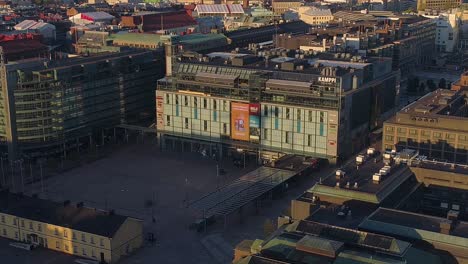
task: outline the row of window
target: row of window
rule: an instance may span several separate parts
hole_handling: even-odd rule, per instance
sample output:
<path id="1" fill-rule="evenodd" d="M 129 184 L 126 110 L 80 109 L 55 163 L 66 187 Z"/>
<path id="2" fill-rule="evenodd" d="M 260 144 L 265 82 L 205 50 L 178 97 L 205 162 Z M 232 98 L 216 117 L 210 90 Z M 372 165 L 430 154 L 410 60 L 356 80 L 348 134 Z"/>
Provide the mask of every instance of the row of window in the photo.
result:
<path id="1" fill-rule="evenodd" d="M 88 256 L 88 251 L 83 247 L 82 246 L 81 251 L 80 253 L 79 248 L 77 245 L 73 245 L 73 250 L 74 251 L 70 252 L 70 248 L 68 244 L 65 244 L 64 246 L 64 250 L 71 253 L 76 255 L 80 254 L 83 256 Z M 91 249 L 91 257 L 97 259 L 97 257 L 94 249 Z M 55 244 L 56 249 L 60 250 L 62 249 L 59 241 L 56 241 L 56 246 Z"/>
<path id="2" fill-rule="evenodd" d="M 206 98 L 201 99 L 203 108 L 207 109 L 208 107 L 209 101 L 213 102 L 212 103 L 212 107 L 215 111 L 216 110 L 218 109 L 218 105 L 217 100 L 213 99 L 213 100 L 209 100 Z M 188 96 L 180 96 L 181 98 L 183 97 L 183 102 L 184 106 L 189 106 L 190 104 L 190 97 Z M 222 105 L 222 110 L 225 111 L 229 111 L 227 101 L 223 100 L 221 101 Z M 197 97 L 193 97 L 193 107 L 198 107 L 198 99 Z M 179 95 L 175 94 L 177 95 L 174 95 L 175 101 L 175 105 L 179 105 L 180 104 L 179 100 Z M 166 94 L 166 104 L 170 104 L 171 102 L 170 98 L 170 94 Z"/>
<path id="3" fill-rule="evenodd" d="M 63 235 L 64 239 L 69 237 L 68 231 L 67 229 L 63 229 Z M 86 234 L 82 232 L 81 237 L 81 241 L 83 242 L 87 242 Z M 29 230 L 35 231 L 34 226 L 32 221 L 29 221 Z M 42 224 L 38 222 L 36 231 L 41 232 L 42 232 Z M 55 227 L 54 232 L 55 236 L 60 236 L 59 229 Z M 21 218 L 20 224 L 22 228 L 25 228 L 25 221 Z M 77 240 L 77 236 L 76 232 L 72 232 L 72 238 L 73 240 Z M 93 236 L 90 236 L 90 240 L 89 240 L 91 244 L 95 244 L 95 240 Z M 0 219 L 2 223 L 6 223 L 6 220 L 4 215 L 2 215 Z M 13 220 L 12 224 L 17 227 L 17 218 L 13 218 Z M 100 246 L 104 246 L 104 240 L 102 237 L 100 240 Z"/>
<path id="4" fill-rule="evenodd" d="M 440 132 L 430 131 L 426 130 L 420 130 L 420 135 L 423 137 L 430 137 L 432 132 L 432 137 L 435 138 L 441 139 L 442 138 L 444 133 Z M 418 135 L 418 129 L 409 129 L 401 127 L 397 127 L 397 133 L 400 134 L 405 134 L 408 132 L 409 135 L 413 135 L 414 136 Z M 456 134 L 449 133 L 445 133 L 445 139 L 450 140 L 455 140 L 456 138 Z M 458 135 L 458 140 L 461 141 L 467 141 L 468 143 L 468 135 Z M 390 126 L 386 126 L 386 132 L 394 133 L 394 127 Z"/>

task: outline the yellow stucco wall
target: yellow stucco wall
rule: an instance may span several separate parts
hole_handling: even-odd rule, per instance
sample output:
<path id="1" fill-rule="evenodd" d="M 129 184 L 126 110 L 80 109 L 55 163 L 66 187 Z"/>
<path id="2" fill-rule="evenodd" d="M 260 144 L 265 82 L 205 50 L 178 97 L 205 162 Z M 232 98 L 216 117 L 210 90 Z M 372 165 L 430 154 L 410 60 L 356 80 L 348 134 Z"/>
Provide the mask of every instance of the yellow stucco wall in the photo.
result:
<path id="1" fill-rule="evenodd" d="M 111 241 L 112 255 L 112 259 L 117 262 L 121 257 L 132 254 L 136 249 L 140 248 L 143 244 L 143 222 L 140 220 L 132 218 L 127 218 L 116 233 Z"/>
<path id="2" fill-rule="evenodd" d="M 31 242 L 39 244 L 44 247 L 58 251 L 79 256 L 85 258 L 100 260 L 100 254 L 103 253 L 105 261 L 109 263 L 113 262 L 111 248 L 111 242 L 109 238 L 72 229 L 17 217 L 16 216 L 0 213 L 0 236 L 6 238 L 23 242 Z"/>

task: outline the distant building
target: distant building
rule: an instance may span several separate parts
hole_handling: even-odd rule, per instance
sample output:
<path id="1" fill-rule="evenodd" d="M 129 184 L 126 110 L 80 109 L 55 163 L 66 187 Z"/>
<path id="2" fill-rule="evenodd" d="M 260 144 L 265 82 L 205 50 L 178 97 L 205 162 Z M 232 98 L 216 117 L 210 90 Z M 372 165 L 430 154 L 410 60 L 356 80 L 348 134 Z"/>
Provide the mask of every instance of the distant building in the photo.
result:
<path id="1" fill-rule="evenodd" d="M 331 21 L 333 20 L 333 16 L 330 10 L 331 9 L 322 9 L 307 7 L 299 7 L 298 9 L 299 17 L 301 20 L 308 24 L 313 25 L 319 25 L 326 24 Z"/>
<path id="2" fill-rule="evenodd" d="M 0 124 L 0 133 L 1 147 L 8 150 L 10 160 L 27 154 L 30 158 L 46 156 L 65 155 L 67 151 L 79 148 L 89 148 L 95 146 L 95 139 L 102 143 L 104 130 L 123 123 L 131 123 L 146 122 L 153 117 L 154 109 L 154 92 L 156 81 L 161 75 L 164 68 L 162 60 L 149 51 L 128 51 L 95 56 L 52 60 L 47 56 L 37 56 L 29 60 L 8 60 L 2 70 L 7 78 L 1 80 L 3 89 L 2 96 L 3 103 L 0 109 L 5 121 Z M 36 52 L 40 50 L 29 44 L 26 49 L 21 49 L 21 45 L 3 46 L 4 56 L 8 59 L 13 51 L 23 51 L 14 55 L 15 59 L 20 59 L 29 52 Z M 42 98 L 41 103 L 37 103 L 38 98 Z"/>
<path id="3" fill-rule="evenodd" d="M 204 4 L 200 4 L 195 7 L 194 14 L 201 17 L 204 16 L 240 16 L 244 15 L 244 10 L 241 4 L 216 4 L 210 5 Z"/>
<path id="4" fill-rule="evenodd" d="M 393 117 L 384 122 L 382 148 L 389 150 L 393 149 L 398 150 L 408 148 L 418 150 L 421 155 L 424 155 L 432 159 L 444 160 L 451 162 L 466 164 L 468 163 L 468 119 L 466 105 L 467 99 L 466 90 L 454 91 L 439 89 L 427 95 L 415 102 L 405 107 Z"/>
<path id="5" fill-rule="evenodd" d="M 73 22 L 74 24 L 83 25 L 94 23 L 99 23 L 110 24 L 111 22 L 115 17 L 105 12 L 99 11 L 95 12 L 79 13 L 73 16 L 69 17 L 69 20 Z"/>
<path id="6" fill-rule="evenodd" d="M 303 5 L 303 1 L 299 0 L 272 0 L 271 6 L 273 11 L 275 15 L 281 15 L 290 9 L 296 9 Z"/>
<path id="7" fill-rule="evenodd" d="M 436 19 L 437 23 L 436 48 L 438 52 L 454 52 L 458 47 L 459 38 L 462 24 L 461 16 L 460 18 L 461 13 L 455 12 L 453 13 L 446 13 L 442 14 Z"/>
<path id="8" fill-rule="evenodd" d="M 137 13 L 131 16 L 122 16 L 120 25 L 124 28 L 134 29 L 138 29 L 142 32 L 151 32 L 164 31 L 165 33 L 188 34 L 193 32 L 197 32 L 197 28 L 198 26 L 196 21 L 184 11 L 174 11 L 176 12 L 153 13 L 147 13 L 139 14 Z"/>
<path id="9" fill-rule="evenodd" d="M 142 220 L 85 207 L 79 203 L 75 205 L 67 201 L 62 204 L 3 191 L 0 195 L 0 237 L 27 243 L 68 254 L 107 263 L 115 263 L 124 256 L 128 256 L 143 245 L 144 240 L 143 233 L 143 224 Z"/>
<path id="10" fill-rule="evenodd" d="M 451 90 L 457 91 L 460 90 L 468 90 L 468 72 L 464 72 L 460 77 L 460 79 L 454 82 L 451 87 Z"/>
<path id="11" fill-rule="evenodd" d="M 454 8 L 456 8 L 460 6 L 461 2 L 460 0 L 418 0 L 417 3 L 417 9 L 421 11 L 428 10 L 448 10 Z"/>
<path id="12" fill-rule="evenodd" d="M 90 6 L 84 6 L 80 7 L 73 7 L 67 10 L 66 14 L 69 18 L 70 17 L 74 16 L 80 13 L 94 12 L 97 10 L 94 7 Z"/>
<path id="13" fill-rule="evenodd" d="M 54 25 L 47 23 L 41 22 L 37 22 L 33 20 L 25 20 L 14 26 L 14 30 L 21 32 L 33 32 L 39 34 L 41 34 L 46 41 L 47 42 L 51 42 L 56 40 L 56 28 Z"/>

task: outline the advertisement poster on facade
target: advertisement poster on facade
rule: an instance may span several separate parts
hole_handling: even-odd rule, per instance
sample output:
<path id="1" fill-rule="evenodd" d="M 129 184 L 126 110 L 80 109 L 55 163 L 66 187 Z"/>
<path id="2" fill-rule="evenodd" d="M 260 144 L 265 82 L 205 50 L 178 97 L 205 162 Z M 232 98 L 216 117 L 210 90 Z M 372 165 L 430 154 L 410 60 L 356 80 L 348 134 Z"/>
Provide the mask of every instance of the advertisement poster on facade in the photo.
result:
<path id="1" fill-rule="evenodd" d="M 260 139 L 260 104 L 249 104 L 249 116 L 250 136 L 250 140 L 254 142 L 258 142 Z"/>
<path id="2" fill-rule="evenodd" d="M 156 96 L 156 110 L 157 128 L 158 130 L 162 130 L 164 127 L 164 105 L 163 96 Z"/>
<path id="3" fill-rule="evenodd" d="M 232 139 L 238 140 L 249 141 L 249 104 L 241 103 L 237 103 L 233 102 L 231 105 L 231 135 Z"/>

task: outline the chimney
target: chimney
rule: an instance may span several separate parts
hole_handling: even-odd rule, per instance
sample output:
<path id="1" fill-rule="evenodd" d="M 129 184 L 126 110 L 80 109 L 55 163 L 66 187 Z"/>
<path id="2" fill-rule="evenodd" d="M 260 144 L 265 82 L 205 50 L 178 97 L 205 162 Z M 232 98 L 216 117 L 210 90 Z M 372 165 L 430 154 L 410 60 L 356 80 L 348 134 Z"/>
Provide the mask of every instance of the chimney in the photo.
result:
<path id="1" fill-rule="evenodd" d="M 449 235 L 452 228 L 452 221 L 447 219 L 445 219 L 440 222 L 440 233 L 443 234 Z"/>

